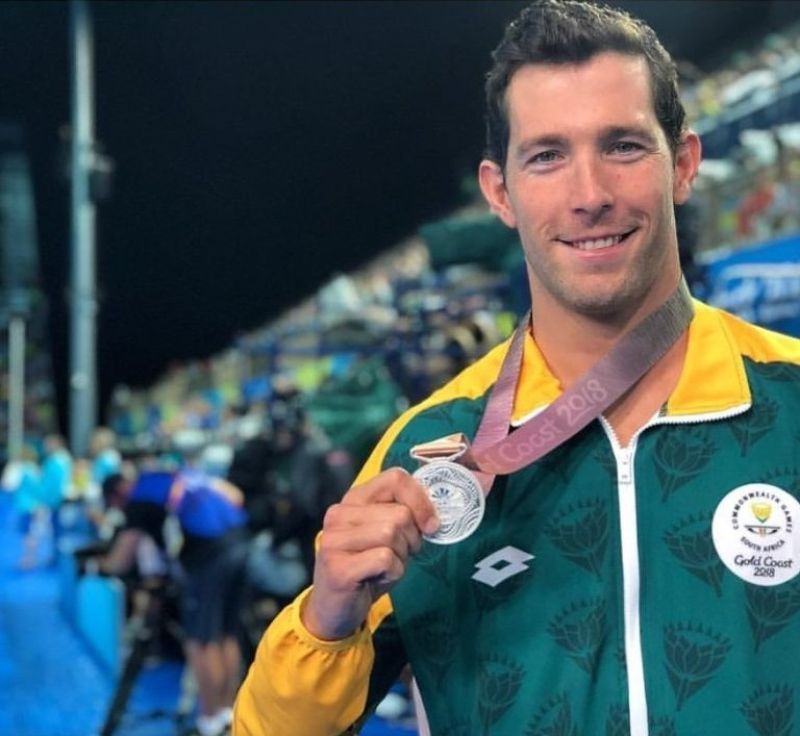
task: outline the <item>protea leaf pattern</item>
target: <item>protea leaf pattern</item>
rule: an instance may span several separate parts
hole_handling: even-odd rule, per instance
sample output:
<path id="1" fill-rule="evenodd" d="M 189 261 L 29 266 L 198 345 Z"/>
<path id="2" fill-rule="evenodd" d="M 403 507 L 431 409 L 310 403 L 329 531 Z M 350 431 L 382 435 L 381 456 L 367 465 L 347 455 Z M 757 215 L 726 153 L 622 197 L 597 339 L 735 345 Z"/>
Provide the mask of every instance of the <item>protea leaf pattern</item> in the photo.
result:
<path id="1" fill-rule="evenodd" d="M 794 706 L 793 689 L 786 684 L 757 688 L 741 706 L 741 712 L 755 733 L 759 736 L 790 736 L 793 729 Z"/>
<path id="2" fill-rule="evenodd" d="M 472 732 L 472 725 L 468 719 L 462 719 L 445 727 L 441 732 L 441 736 L 471 736 Z"/>
<path id="3" fill-rule="evenodd" d="M 776 486 L 788 491 L 796 497 L 800 497 L 800 470 L 796 467 L 785 467 L 785 468 L 773 470 L 765 475 L 762 479 L 764 483 Z"/>
<path id="4" fill-rule="evenodd" d="M 444 402 L 433 407 L 425 412 L 425 418 L 431 421 L 444 426 L 453 427 L 453 414 L 456 406 L 456 402 Z"/>
<path id="5" fill-rule="evenodd" d="M 599 499 L 590 499 L 558 509 L 553 518 L 544 530 L 555 546 L 564 553 L 565 557 L 574 563 L 595 574 L 598 579 L 602 579 L 601 568 L 607 545 L 609 531 L 608 526 L 608 515 L 606 503 Z"/>
<path id="6" fill-rule="evenodd" d="M 605 736 L 630 736 L 629 710 L 627 705 L 613 705 L 610 709 L 605 728 Z"/>
<path id="7" fill-rule="evenodd" d="M 611 707 L 606 724 L 605 736 L 630 736 L 630 728 L 629 711 L 627 705 L 616 705 Z M 668 717 L 654 718 L 649 718 L 649 732 L 650 736 L 676 736 L 674 724 L 673 720 Z"/>
<path id="8" fill-rule="evenodd" d="M 797 366 L 787 363 L 772 362 L 766 363 L 754 363 L 750 364 L 751 369 L 755 372 L 773 381 L 788 382 L 795 382 L 800 380 L 800 370 Z"/>
<path id="9" fill-rule="evenodd" d="M 675 726 L 672 718 L 666 716 L 656 719 L 650 719 L 649 730 L 650 736 L 676 736 Z"/>
<path id="10" fill-rule="evenodd" d="M 717 595 L 721 596 L 721 582 L 725 568 L 714 547 L 711 532 L 712 513 L 689 516 L 675 524 L 664 535 L 664 541 L 670 551 L 678 560 L 685 569 L 713 588 Z"/>
<path id="11" fill-rule="evenodd" d="M 567 482 L 574 475 L 575 469 L 576 456 L 570 443 L 567 443 L 556 448 L 539 460 L 537 464 L 547 473 L 555 476 L 556 482 L 562 484 Z"/>
<path id="12" fill-rule="evenodd" d="M 752 446 L 772 429 L 780 407 L 777 402 L 771 399 L 755 395 L 753 399 L 753 404 L 749 410 L 731 420 L 728 425 L 740 447 L 741 456 L 745 457 Z"/>
<path id="13" fill-rule="evenodd" d="M 583 670 L 593 677 L 595 673 L 600 648 L 606 634 L 607 626 L 606 605 L 602 597 L 593 600 L 574 603 L 560 613 L 548 624 L 548 632 L 555 640 Z"/>
<path id="14" fill-rule="evenodd" d="M 507 657 L 495 655 L 490 655 L 481 659 L 479 666 L 478 684 L 479 688 L 479 714 L 484 734 L 490 734 L 492 725 L 513 705 L 525 674 L 525 669 L 519 664 Z"/>
<path id="15" fill-rule="evenodd" d="M 715 673 L 722 664 L 731 648 L 730 640 L 702 626 L 685 623 L 666 625 L 664 642 L 668 675 L 677 699 L 677 709 L 681 710 L 687 699 L 710 681 Z"/>
<path id="16" fill-rule="evenodd" d="M 602 468 L 608 475 L 611 480 L 615 480 L 617 475 L 617 469 L 616 460 L 610 447 L 607 444 L 600 447 L 593 455 L 594 462 Z"/>
<path id="17" fill-rule="evenodd" d="M 746 595 L 748 615 L 753 633 L 755 648 L 757 652 L 762 643 L 785 627 L 800 610 L 800 584 L 794 583 L 791 587 L 781 586 L 759 586 L 746 584 Z"/>
<path id="18" fill-rule="evenodd" d="M 432 576 L 439 582 L 449 586 L 448 570 L 449 550 L 447 546 L 425 542 L 420 551 L 413 559 L 413 564 L 419 567 L 419 569 Z"/>
<path id="19" fill-rule="evenodd" d="M 656 441 L 655 454 L 655 467 L 657 477 L 662 489 L 662 501 L 667 501 L 670 496 L 702 471 L 713 457 L 716 447 L 708 436 L 707 428 L 702 426 L 680 426 L 677 431 L 672 428 L 664 428 Z"/>
<path id="20" fill-rule="evenodd" d="M 430 612 L 415 618 L 409 629 L 417 639 L 420 649 L 424 651 L 429 662 L 437 683 L 441 685 L 447 670 L 453 660 L 457 643 L 456 641 L 453 617 L 447 613 L 436 613 Z"/>
<path id="21" fill-rule="evenodd" d="M 529 725 L 525 736 L 577 736 L 577 728 L 573 722 L 570 704 L 566 694 L 562 693 L 549 699 L 545 705 L 541 707 Z"/>

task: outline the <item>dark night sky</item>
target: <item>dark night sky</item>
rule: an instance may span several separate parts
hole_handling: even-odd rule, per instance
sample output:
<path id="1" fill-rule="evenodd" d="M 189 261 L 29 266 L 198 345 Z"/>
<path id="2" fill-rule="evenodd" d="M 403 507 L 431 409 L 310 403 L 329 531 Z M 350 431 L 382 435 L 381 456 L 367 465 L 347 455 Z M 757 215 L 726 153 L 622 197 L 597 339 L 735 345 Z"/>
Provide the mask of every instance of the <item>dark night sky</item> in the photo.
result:
<path id="1" fill-rule="evenodd" d="M 459 203 L 459 181 L 478 164 L 482 143 L 482 79 L 504 24 L 525 5 L 521 2 L 104 2 L 94 3 L 96 56 L 96 135 L 117 164 L 113 198 L 99 207 L 98 282 L 101 298 L 98 328 L 99 381 L 103 400 L 118 381 L 146 386 L 173 361 L 210 355 L 229 344 L 237 332 L 258 326 L 314 291 L 335 273 L 349 271 Z M 68 188 L 55 176 L 59 126 L 69 121 L 68 4 L 60 2 L 0 2 L 0 117 L 24 123 L 33 166 L 43 287 L 49 298 L 54 367 L 63 406 L 67 365 L 69 243 Z M 708 68 L 723 48 L 800 16 L 800 3 L 789 1 L 695 2 L 623 2 L 653 25 L 673 54 Z"/>

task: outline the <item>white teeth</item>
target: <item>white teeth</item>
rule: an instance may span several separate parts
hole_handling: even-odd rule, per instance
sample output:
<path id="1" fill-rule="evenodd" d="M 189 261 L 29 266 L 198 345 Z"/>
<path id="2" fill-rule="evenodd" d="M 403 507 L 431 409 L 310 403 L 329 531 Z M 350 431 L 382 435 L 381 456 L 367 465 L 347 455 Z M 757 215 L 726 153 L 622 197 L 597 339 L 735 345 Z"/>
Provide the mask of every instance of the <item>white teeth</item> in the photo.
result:
<path id="1" fill-rule="evenodd" d="M 622 239 L 623 235 L 617 235 L 599 239 L 576 241 L 571 242 L 572 246 L 582 250 L 595 250 L 609 247 L 618 244 Z"/>

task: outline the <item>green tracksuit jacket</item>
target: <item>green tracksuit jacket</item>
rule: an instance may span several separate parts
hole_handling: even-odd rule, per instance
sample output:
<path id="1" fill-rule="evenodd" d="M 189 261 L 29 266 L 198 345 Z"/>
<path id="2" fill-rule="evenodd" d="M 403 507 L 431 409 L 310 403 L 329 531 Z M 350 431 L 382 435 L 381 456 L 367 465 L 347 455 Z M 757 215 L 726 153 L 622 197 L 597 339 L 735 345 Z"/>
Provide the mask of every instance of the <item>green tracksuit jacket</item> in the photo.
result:
<path id="1" fill-rule="evenodd" d="M 681 379 L 666 405 L 623 449 L 602 418 L 541 460 L 512 475 L 496 478 L 481 526 L 471 538 L 452 546 L 425 545 L 397 586 L 374 604 L 365 628 L 342 642 L 318 642 L 303 627 L 298 616 L 306 593 L 279 616 L 267 632 L 236 704 L 236 735 L 245 736 L 334 735 L 361 721 L 408 661 L 417 677 L 433 736 L 800 736 L 800 520 L 800 342 L 755 327 L 697 302 Z M 362 481 L 395 464 L 414 470 L 410 447 L 457 431 L 473 436 L 508 343 L 501 345 L 421 405 L 404 414 L 387 433 L 359 477 Z M 529 336 L 511 424 L 523 424 L 558 396 L 562 390 Z"/>

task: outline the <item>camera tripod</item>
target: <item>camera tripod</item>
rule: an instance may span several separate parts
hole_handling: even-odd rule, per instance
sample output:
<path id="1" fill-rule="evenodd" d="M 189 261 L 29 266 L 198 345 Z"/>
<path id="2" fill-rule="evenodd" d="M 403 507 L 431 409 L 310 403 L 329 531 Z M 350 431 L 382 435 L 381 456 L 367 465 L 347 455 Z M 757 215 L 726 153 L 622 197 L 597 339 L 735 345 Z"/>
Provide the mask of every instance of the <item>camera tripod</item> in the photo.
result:
<path id="1" fill-rule="evenodd" d="M 129 624 L 131 643 L 120 678 L 105 717 L 99 736 L 113 736 L 124 717 L 133 688 L 152 647 L 165 630 L 180 642 L 181 637 L 180 626 L 165 614 L 166 602 L 171 593 L 168 583 L 160 581 L 145 583 L 133 592 L 133 612 Z M 182 731 L 193 709 L 196 695 L 193 677 L 187 675 L 188 670 L 184 670 L 184 675 L 181 682 L 181 696 L 175 713 L 158 710 L 150 712 L 144 718 L 173 717 Z"/>

